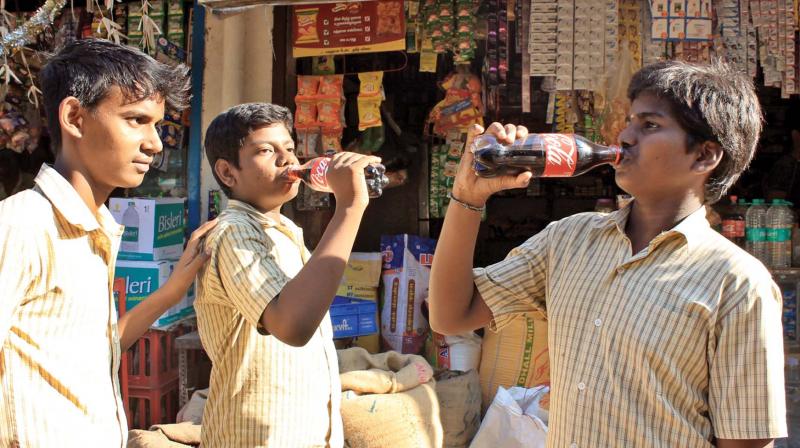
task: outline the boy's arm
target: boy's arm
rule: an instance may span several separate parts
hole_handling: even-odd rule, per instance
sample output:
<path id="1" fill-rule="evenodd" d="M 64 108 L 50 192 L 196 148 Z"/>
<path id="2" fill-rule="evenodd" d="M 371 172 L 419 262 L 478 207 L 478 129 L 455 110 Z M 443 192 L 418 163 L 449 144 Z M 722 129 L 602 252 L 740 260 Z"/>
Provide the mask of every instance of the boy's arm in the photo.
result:
<path id="1" fill-rule="evenodd" d="M 153 323 L 160 316 L 171 307 L 177 304 L 186 293 L 194 280 L 197 273 L 209 258 L 209 254 L 203 252 L 203 236 L 217 224 L 217 219 L 205 223 L 193 232 L 181 257 L 166 283 L 138 305 L 123 315 L 118 322 L 118 330 L 120 337 L 120 347 L 124 353 Z"/>
<path id="2" fill-rule="evenodd" d="M 433 330 L 443 334 L 456 334 L 482 327 L 489 323 L 493 316 L 474 284 L 472 270 L 475 245 L 479 227 L 481 213 L 455 203 L 460 201 L 475 207 L 483 207 L 490 196 L 496 192 L 507 189 L 526 187 L 532 175 L 528 171 L 517 176 L 503 176 L 484 180 L 476 176 L 473 170 L 473 155 L 471 151 L 471 141 L 484 130 L 476 125 L 470 130 L 465 150 L 460 162 L 453 189 L 454 198 L 448 208 L 432 265 L 429 292 L 430 323 Z M 527 128 L 492 123 L 485 133 L 495 135 L 499 141 L 507 143 L 526 138 L 528 133 Z"/>
<path id="3" fill-rule="evenodd" d="M 352 153 L 340 153 L 333 157 L 327 176 L 327 180 L 336 198 L 335 212 L 311 258 L 295 277 L 284 285 L 279 295 L 269 302 L 262 315 L 260 321 L 265 330 L 283 342 L 293 346 L 303 346 L 310 340 L 330 307 L 353 246 L 362 217 L 369 200 L 363 169 L 369 164 L 380 162 L 379 158 Z"/>

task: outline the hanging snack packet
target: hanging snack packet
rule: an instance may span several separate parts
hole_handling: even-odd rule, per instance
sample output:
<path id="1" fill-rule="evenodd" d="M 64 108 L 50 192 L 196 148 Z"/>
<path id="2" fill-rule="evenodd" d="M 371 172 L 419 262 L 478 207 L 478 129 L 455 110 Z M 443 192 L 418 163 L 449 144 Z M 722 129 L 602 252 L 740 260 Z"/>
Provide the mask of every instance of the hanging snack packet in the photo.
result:
<path id="1" fill-rule="evenodd" d="M 320 76 L 298 76 L 297 97 L 305 97 L 307 98 L 314 97 L 317 93 L 320 82 Z"/>
<path id="2" fill-rule="evenodd" d="M 336 127 L 323 127 L 322 129 L 321 148 L 324 155 L 341 152 L 342 148 L 341 142 L 342 138 L 343 128 L 340 126 Z"/>
<path id="3" fill-rule="evenodd" d="M 341 100 L 338 98 L 326 98 L 317 101 L 316 105 L 317 107 L 317 120 L 324 126 L 336 126 L 341 127 L 342 125 L 341 117 L 342 107 Z"/>
<path id="4" fill-rule="evenodd" d="M 359 96 L 372 96 L 381 94 L 383 73 L 379 71 L 377 72 L 371 72 L 359 73 L 358 75 L 360 82 L 360 87 Z"/>
<path id="5" fill-rule="evenodd" d="M 326 75 L 321 77 L 318 91 L 318 95 L 324 97 L 330 97 L 340 99 L 343 95 L 343 91 L 342 87 L 343 83 L 343 75 Z"/>
<path id="6" fill-rule="evenodd" d="M 299 159 L 307 159 L 319 156 L 321 153 L 318 149 L 320 138 L 320 127 L 310 127 L 305 129 L 297 129 L 297 139 L 296 154 Z"/>
<path id="7" fill-rule="evenodd" d="M 299 96 L 296 100 L 295 127 L 299 130 L 317 124 L 317 103 L 312 99 L 301 99 Z"/>
<path id="8" fill-rule="evenodd" d="M 357 99 L 358 103 L 358 108 L 359 122 L 358 129 L 362 131 L 368 128 L 380 126 L 382 125 L 380 109 L 380 105 L 382 100 L 380 96 L 363 96 L 359 95 Z"/>

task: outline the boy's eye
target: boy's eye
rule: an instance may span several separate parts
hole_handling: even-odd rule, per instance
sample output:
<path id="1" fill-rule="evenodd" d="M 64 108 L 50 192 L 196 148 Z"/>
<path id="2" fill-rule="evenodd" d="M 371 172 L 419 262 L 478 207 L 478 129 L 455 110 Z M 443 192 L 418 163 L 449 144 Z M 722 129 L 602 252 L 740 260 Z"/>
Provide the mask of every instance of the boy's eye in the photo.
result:
<path id="1" fill-rule="evenodd" d="M 288 151 L 286 152 L 293 153 L 295 152 L 295 148 L 291 147 L 285 149 Z"/>
<path id="2" fill-rule="evenodd" d="M 261 153 L 273 153 L 274 151 L 275 150 L 271 147 L 263 147 L 259 149 L 260 154 Z"/>
<path id="3" fill-rule="evenodd" d="M 655 123 L 648 121 L 646 121 L 643 125 L 644 128 L 647 129 L 654 129 L 658 127 L 659 126 Z"/>

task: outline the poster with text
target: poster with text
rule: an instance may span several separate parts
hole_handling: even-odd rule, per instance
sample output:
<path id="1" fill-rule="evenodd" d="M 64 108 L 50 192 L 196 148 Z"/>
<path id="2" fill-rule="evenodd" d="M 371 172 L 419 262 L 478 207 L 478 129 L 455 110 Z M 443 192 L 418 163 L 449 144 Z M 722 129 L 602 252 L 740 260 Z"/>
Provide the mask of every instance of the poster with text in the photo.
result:
<path id="1" fill-rule="evenodd" d="M 292 11 L 292 30 L 293 58 L 302 57 L 401 50 L 405 50 L 405 20 L 402 0 L 371 1 L 295 6 Z"/>

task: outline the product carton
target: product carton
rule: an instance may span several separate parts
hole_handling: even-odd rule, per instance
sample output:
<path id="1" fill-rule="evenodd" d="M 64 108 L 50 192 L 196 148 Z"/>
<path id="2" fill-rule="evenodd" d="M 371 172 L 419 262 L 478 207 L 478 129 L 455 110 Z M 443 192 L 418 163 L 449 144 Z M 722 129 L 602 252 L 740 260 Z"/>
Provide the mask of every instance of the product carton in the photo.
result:
<path id="1" fill-rule="evenodd" d="M 125 296 L 125 310 L 130 311 L 166 282 L 173 269 L 176 262 L 172 261 L 138 261 L 118 260 L 115 267 L 115 278 L 124 278 L 126 291 Z M 194 293 L 194 288 L 191 288 L 179 303 L 168 310 L 154 322 L 153 327 L 158 328 L 163 328 L 193 313 Z M 115 303 L 117 310 L 119 310 L 119 303 Z"/>
<path id="2" fill-rule="evenodd" d="M 123 260 L 143 260 L 147 261 L 170 260 L 178 260 L 183 250 L 185 226 L 184 215 L 184 198 L 111 198 L 109 205 L 110 210 L 116 221 L 125 227 L 118 259 Z"/>

